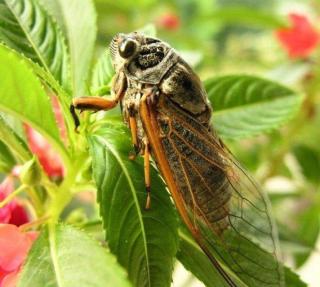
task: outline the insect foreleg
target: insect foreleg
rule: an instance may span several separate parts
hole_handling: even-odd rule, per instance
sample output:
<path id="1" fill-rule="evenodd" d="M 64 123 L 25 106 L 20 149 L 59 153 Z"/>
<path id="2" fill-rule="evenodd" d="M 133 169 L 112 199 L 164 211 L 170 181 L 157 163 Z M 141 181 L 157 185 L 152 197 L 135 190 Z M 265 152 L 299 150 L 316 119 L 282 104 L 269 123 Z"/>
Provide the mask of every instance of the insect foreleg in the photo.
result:
<path id="1" fill-rule="evenodd" d="M 78 130 L 77 129 L 80 124 L 80 122 L 77 115 L 75 111 L 77 109 L 81 111 L 87 110 L 96 111 L 105 110 L 109 110 L 115 107 L 118 103 L 118 99 L 111 100 L 98 97 L 77 97 L 79 98 L 74 98 L 71 105 L 70 106 L 70 111 L 73 117 L 75 125 L 75 130 Z"/>
<path id="2" fill-rule="evenodd" d="M 76 131 L 80 123 L 77 115 L 75 111 L 77 109 L 81 111 L 88 110 L 95 111 L 105 110 L 109 110 L 117 106 L 117 105 L 123 97 L 125 93 L 127 86 L 127 81 L 125 75 L 120 71 L 114 78 L 112 84 L 112 89 L 115 94 L 114 98 L 109 99 L 98 97 L 82 97 L 74 98 L 70 107 L 70 111 L 74 120 L 75 126 Z"/>

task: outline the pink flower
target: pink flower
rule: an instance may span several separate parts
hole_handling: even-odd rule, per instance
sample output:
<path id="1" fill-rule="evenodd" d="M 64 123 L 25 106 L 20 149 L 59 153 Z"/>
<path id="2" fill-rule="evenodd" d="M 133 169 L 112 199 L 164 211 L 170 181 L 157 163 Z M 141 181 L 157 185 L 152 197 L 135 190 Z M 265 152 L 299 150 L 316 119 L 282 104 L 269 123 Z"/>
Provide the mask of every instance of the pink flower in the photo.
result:
<path id="1" fill-rule="evenodd" d="M 317 46 L 319 41 L 319 33 L 315 28 L 310 22 L 306 16 L 292 13 L 293 14 L 289 14 L 289 19 L 292 27 L 278 29 L 276 32 L 276 36 L 278 40 L 283 47 L 291 58 L 304 58 L 309 56 L 314 50 Z"/>
<path id="2" fill-rule="evenodd" d="M 29 222 L 29 219 L 26 211 L 24 207 L 16 200 L 12 200 L 12 201 L 5 205 L 4 207 L 0 208 L 0 223 L 8 223 L 13 224 L 17 226 L 19 226 L 28 222 Z M 14 179 L 10 174 L 0 185 L 0 202 L 4 200 L 10 193 L 14 191 Z"/>
<path id="3" fill-rule="evenodd" d="M 177 30 L 180 26 L 180 19 L 175 13 L 171 12 L 166 12 L 168 13 L 163 14 L 156 20 L 158 27 L 168 30 Z"/>
<path id="4" fill-rule="evenodd" d="M 0 224 L 0 285 L 2 287 L 12 287 L 16 286 L 18 275 L 17 277 L 20 267 L 23 263 L 33 243 L 38 236 L 38 232 L 24 232 L 20 231 L 18 227 L 14 225 L 8 224 Z"/>
<path id="5" fill-rule="evenodd" d="M 28 125 L 26 123 L 24 126 L 29 146 L 32 152 L 38 157 L 39 161 L 42 166 L 44 170 L 50 178 L 62 178 L 64 175 L 64 168 L 61 157 L 59 155 L 52 147 L 48 141 L 39 133 Z M 61 109 L 58 102 L 56 97 L 51 97 L 52 101 L 53 109 L 57 122 L 62 140 L 65 141 L 66 139 L 66 130 L 62 114 Z"/>

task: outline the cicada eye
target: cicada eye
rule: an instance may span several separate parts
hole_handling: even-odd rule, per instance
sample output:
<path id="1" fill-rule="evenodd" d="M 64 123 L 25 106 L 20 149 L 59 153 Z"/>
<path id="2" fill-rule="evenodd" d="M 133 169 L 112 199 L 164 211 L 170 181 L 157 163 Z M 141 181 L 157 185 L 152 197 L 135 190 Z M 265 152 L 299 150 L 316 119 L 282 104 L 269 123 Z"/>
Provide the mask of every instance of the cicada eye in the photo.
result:
<path id="1" fill-rule="evenodd" d="M 131 39 L 126 39 L 124 40 L 123 40 L 119 47 L 119 52 L 120 56 L 124 58 L 128 58 L 132 56 L 136 51 L 137 47 L 137 42 Z"/>

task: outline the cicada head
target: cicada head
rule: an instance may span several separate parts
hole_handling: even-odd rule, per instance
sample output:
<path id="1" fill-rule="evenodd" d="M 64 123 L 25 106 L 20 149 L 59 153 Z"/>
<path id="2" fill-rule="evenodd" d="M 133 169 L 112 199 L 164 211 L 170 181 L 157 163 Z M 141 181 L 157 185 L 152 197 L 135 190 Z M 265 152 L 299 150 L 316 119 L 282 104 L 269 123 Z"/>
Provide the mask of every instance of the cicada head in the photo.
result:
<path id="1" fill-rule="evenodd" d="M 116 72 L 123 70 L 128 77 L 142 82 L 155 84 L 159 82 L 164 73 L 176 62 L 176 54 L 170 46 L 163 42 L 155 38 L 149 37 L 137 32 L 126 34 L 117 34 L 112 40 L 110 46 L 110 52 L 113 64 Z"/>

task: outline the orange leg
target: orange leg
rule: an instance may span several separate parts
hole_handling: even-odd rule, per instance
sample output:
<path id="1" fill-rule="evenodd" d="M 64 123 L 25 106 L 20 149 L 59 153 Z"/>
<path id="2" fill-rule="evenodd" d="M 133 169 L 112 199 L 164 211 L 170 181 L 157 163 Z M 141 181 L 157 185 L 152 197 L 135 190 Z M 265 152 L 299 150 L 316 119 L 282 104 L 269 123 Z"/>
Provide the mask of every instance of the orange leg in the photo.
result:
<path id="1" fill-rule="evenodd" d="M 117 105 L 124 95 L 126 88 L 126 79 L 123 73 L 120 73 L 115 79 L 113 83 L 113 89 L 116 93 L 114 99 L 107 99 L 99 97 L 82 97 L 74 98 L 70 107 L 70 111 L 73 117 L 75 124 L 75 131 L 80 124 L 78 117 L 75 110 L 78 109 L 82 111 L 85 110 L 99 111 L 100 110 L 109 110 L 113 108 Z"/>
<path id="2" fill-rule="evenodd" d="M 150 191 L 150 160 L 149 145 L 147 141 L 146 141 L 145 145 L 144 156 L 144 166 L 145 184 L 146 188 L 147 196 L 146 202 L 145 209 L 150 209 L 151 202 Z"/>

